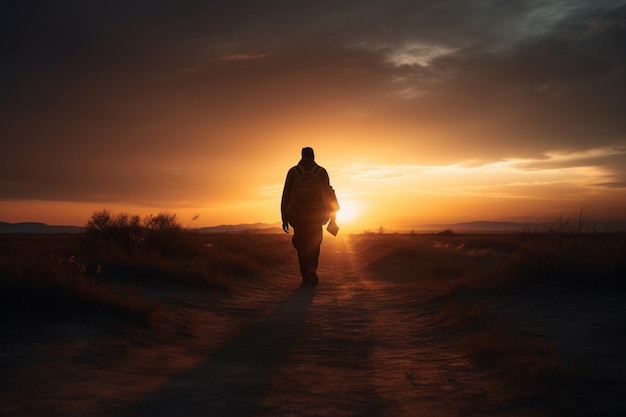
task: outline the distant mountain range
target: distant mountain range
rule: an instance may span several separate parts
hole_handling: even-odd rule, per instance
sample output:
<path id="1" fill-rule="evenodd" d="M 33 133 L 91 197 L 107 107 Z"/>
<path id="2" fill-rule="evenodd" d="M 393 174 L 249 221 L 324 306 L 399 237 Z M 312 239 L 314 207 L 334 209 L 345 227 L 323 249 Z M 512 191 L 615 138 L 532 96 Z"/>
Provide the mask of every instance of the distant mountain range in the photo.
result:
<path id="1" fill-rule="evenodd" d="M 82 233 L 85 231 L 85 227 L 75 226 L 64 226 L 48 225 L 44 223 L 31 222 L 13 223 L 0 222 L 0 233 L 5 234 L 73 234 Z"/>
<path id="2" fill-rule="evenodd" d="M 473 222 L 450 224 L 433 224 L 421 226 L 416 228 L 417 231 L 442 231 L 448 229 L 458 232 L 508 232 L 519 231 L 539 226 L 539 224 L 511 222 L 499 222 L 477 221 Z M 12 223 L 0 222 L 0 234 L 70 234 L 83 233 L 86 228 L 78 226 L 71 226 L 49 225 L 42 223 L 32 222 Z M 252 223 L 250 224 L 222 225 L 198 228 L 194 230 L 199 233 L 245 233 L 266 234 L 283 233 L 280 223 L 269 224 L 265 223 Z"/>
<path id="3" fill-rule="evenodd" d="M 553 227 L 559 228 L 552 222 L 509 222 L 476 221 L 463 223 L 445 224 L 432 224 L 416 226 L 414 230 L 418 232 L 441 232 L 449 229 L 455 232 L 471 232 L 498 233 L 547 230 Z M 84 232 L 86 227 L 74 226 L 48 225 L 44 223 L 31 222 L 13 223 L 0 222 L 0 234 L 75 234 Z M 260 223 L 212 226 L 193 229 L 199 233 L 243 233 L 268 234 L 283 233 L 280 222 L 272 224 Z M 596 231 L 626 231 L 626 221 L 617 222 L 598 222 L 591 225 L 586 223 L 585 231 L 590 231 L 589 226 Z M 570 225 L 570 229 L 574 227 L 576 225 Z"/>
<path id="4" fill-rule="evenodd" d="M 246 232 L 250 233 L 263 234 L 284 233 L 280 223 L 271 224 L 261 223 L 254 223 L 252 224 L 223 225 L 208 227 L 204 227 L 196 229 L 195 230 L 200 233 L 237 233 Z"/>
<path id="5" fill-rule="evenodd" d="M 567 221 L 567 219 L 560 223 L 558 221 L 516 222 L 509 222 L 479 221 L 450 224 L 437 224 L 423 225 L 415 229 L 418 231 L 439 232 L 449 229 L 455 232 L 483 232 L 487 233 L 522 232 L 527 231 L 536 232 L 553 230 L 554 231 L 576 231 L 579 226 L 577 220 Z M 616 220 L 584 220 L 580 226 L 582 232 L 622 232 L 626 230 L 626 220 L 622 219 Z"/>
<path id="6" fill-rule="evenodd" d="M 70 226 L 48 225 L 44 223 L 30 222 L 12 223 L 0 222 L 0 234 L 72 234 L 83 233 L 86 227 L 74 226 Z M 224 225 L 209 227 L 205 227 L 194 229 L 199 233 L 240 233 L 244 232 L 264 234 L 279 233 L 283 233 L 280 223 L 270 224 L 258 223 L 252 224 Z"/>
<path id="7" fill-rule="evenodd" d="M 482 221 L 475 221 L 473 222 L 468 222 L 449 224 L 432 224 L 421 226 L 419 230 L 440 231 L 450 229 L 456 232 L 515 232 L 534 229 L 548 225 L 550 223 L 504 222 Z"/>

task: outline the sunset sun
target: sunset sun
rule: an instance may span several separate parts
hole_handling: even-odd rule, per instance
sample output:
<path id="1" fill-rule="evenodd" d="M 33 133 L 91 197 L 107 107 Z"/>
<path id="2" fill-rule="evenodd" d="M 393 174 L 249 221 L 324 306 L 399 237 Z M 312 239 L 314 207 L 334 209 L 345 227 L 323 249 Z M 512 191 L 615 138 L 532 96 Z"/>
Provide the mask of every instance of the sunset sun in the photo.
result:
<path id="1" fill-rule="evenodd" d="M 337 213 L 337 221 L 340 223 L 350 223 L 355 221 L 358 217 L 358 208 L 357 204 L 351 201 L 340 201 L 341 208 Z"/>

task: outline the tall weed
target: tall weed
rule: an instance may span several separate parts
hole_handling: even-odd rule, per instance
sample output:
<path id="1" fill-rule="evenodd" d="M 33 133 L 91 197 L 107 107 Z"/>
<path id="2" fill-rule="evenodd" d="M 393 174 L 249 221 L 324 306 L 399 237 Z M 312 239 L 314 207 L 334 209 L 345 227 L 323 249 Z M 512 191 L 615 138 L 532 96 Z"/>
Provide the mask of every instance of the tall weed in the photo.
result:
<path id="1" fill-rule="evenodd" d="M 135 287 L 129 285 L 121 286 L 112 286 L 101 280 L 97 274 L 98 270 L 88 271 L 80 258 L 70 254 L 76 247 L 76 237 L 58 236 L 33 237 L 3 236 L 1 240 L 0 273 L 0 309 L 10 314 L 42 314 L 47 316 L 64 315 L 91 312 L 101 312 L 128 317 L 138 322 L 148 323 L 157 306 L 143 297 Z"/>
<path id="2" fill-rule="evenodd" d="M 586 227 L 580 221 L 577 225 L 570 222 L 557 222 L 548 230 L 528 231 L 523 234 L 523 240 L 519 250 L 518 255 L 513 264 L 521 274 L 529 280 L 538 282 L 551 281 L 559 281 L 570 286 L 603 287 L 623 287 L 626 283 L 626 234 L 622 232 L 596 232 Z"/>
<path id="3" fill-rule="evenodd" d="M 147 322 L 157 305 L 141 295 L 138 287 L 157 282 L 178 283 L 228 291 L 240 278 L 259 279 L 272 272 L 275 266 L 283 263 L 287 254 L 291 257 L 289 240 L 285 236 L 244 234 L 222 235 L 202 235 L 181 227 L 176 215 L 167 213 L 148 216 L 142 220 L 138 216 L 126 214 L 111 215 L 106 209 L 93 214 L 83 235 L 0 235 L 0 310 L 10 314 L 27 314 L 31 312 L 74 313 L 97 311 L 131 316 Z"/>

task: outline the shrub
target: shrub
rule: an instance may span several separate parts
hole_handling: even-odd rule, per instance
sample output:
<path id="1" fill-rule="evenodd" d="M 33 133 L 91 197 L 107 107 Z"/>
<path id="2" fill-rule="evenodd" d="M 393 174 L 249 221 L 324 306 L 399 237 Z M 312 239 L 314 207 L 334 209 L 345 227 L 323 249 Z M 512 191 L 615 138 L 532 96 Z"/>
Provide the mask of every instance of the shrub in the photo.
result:
<path id="1" fill-rule="evenodd" d="M 150 214 L 141 221 L 139 216 L 123 213 L 113 216 L 106 210 L 94 212 L 86 227 L 86 234 L 89 244 L 129 258 L 139 251 L 156 252 L 163 254 L 186 249 L 184 231 L 175 214 L 168 213 Z"/>
<path id="2" fill-rule="evenodd" d="M 86 228 L 86 234 L 89 244 L 93 246 L 106 247 L 110 250 L 118 252 L 119 255 L 130 257 L 133 250 L 143 244 L 143 233 L 139 216 L 121 213 L 114 217 L 105 209 L 94 213 L 88 222 Z"/>
<path id="3" fill-rule="evenodd" d="M 437 235 L 442 236 L 454 236 L 455 234 L 453 230 L 449 228 L 447 229 L 446 229 L 437 233 Z"/>
<path id="4" fill-rule="evenodd" d="M 228 278 L 239 277 L 260 277 L 269 266 L 285 262 L 285 253 L 291 249 L 289 242 L 284 236 L 258 235 L 252 233 L 203 235 L 183 228 L 174 213 L 162 213 L 147 216 L 140 222 L 138 216 L 131 216 L 125 213 L 115 216 L 104 210 L 94 213 L 87 225 L 86 237 L 90 263 L 102 266 L 106 276 L 124 279 L 151 281 L 175 281 L 199 285 L 217 286 L 221 288 L 229 287 Z"/>
<path id="5" fill-rule="evenodd" d="M 182 227 L 178 221 L 176 214 L 166 213 L 160 213 L 155 216 L 149 215 L 144 219 L 143 240 L 146 249 L 150 251 L 155 251 L 162 254 L 166 254 L 178 250 L 184 250 L 185 246 L 185 241 Z"/>

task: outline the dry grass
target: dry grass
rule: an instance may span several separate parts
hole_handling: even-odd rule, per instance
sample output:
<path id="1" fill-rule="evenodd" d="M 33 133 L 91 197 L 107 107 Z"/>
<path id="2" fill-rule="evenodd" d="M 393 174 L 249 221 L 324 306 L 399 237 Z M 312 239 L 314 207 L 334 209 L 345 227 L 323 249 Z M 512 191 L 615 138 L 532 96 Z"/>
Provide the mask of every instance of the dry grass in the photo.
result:
<path id="1" fill-rule="evenodd" d="M 403 281 L 412 286 L 426 301 L 436 301 L 450 296 L 456 293 L 498 286 L 504 281 L 512 281 L 516 278 L 512 275 L 508 262 L 517 256 L 523 238 L 513 235 L 411 235 L 384 234 L 382 235 L 360 235 L 353 238 L 362 253 L 363 258 L 369 260 L 367 266 L 374 279 L 382 280 Z"/>
<path id="2" fill-rule="evenodd" d="M 459 341 L 459 345 L 472 355 L 477 364 L 484 364 L 498 370 L 503 386 L 499 395 L 502 400 L 509 401 L 543 395 L 552 390 L 555 383 L 567 377 L 569 371 L 563 360 L 559 351 L 553 342 L 528 335 L 522 335 L 510 328 L 503 321 L 495 321 L 464 337 Z"/>
<path id="3" fill-rule="evenodd" d="M 0 235 L 0 309 L 12 317 L 36 314 L 48 316 L 100 313 L 112 314 L 143 324 L 149 323 L 159 307 L 158 303 L 144 296 L 140 288 L 162 282 L 202 287 L 210 291 L 227 291 L 241 279 L 256 278 L 269 273 L 273 266 L 281 262 L 290 248 L 290 242 L 283 236 L 258 236 L 251 234 L 225 235 L 202 235 L 180 228 L 172 215 L 149 216 L 145 221 L 146 226 L 141 226 L 137 216 L 120 215 L 113 217 L 105 212 L 97 212 L 84 235 Z"/>
<path id="4" fill-rule="evenodd" d="M 567 376 L 568 372 L 558 350 L 552 342 L 515 331 L 507 326 L 493 304 L 501 294 L 553 280 L 562 291 L 583 291 L 611 288 L 623 291 L 626 277 L 626 236 L 622 233 L 587 233 L 562 228 L 514 234 L 464 234 L 446 233 L 427 235 L 369 235 L 355 236 L 354 241 L 369 261 L 368 268 L 374 279 L 399 281 L 411 288 L 432 314 L 432 319 L 439 329 L 443 329 L 481 366 L 489 366 L 499 370 L 504 384 L 503 393 L 511 400 L 531 397 L 545 392 L 547 385 Z"/>
<path id="5" fill-rule="evenodd" d="M 144 324 L 148 323 L 158 305 L 143 297 L 135 285 L 111 285 L 94 271 L 88 272 L 84 264 L 72 253 L 76 252 L 76 241 L 74 236 L 2 236 L 0 244 L 0 295 L 2 310 L 13 316 L 38 314 L 50 317 L 98 312 L 116 315 Z"/>
<path id="6" fill-rule="evenodd" d="M 557 281 L 571 287 L 624 287 L 626 280 L 624 272 L 626 268 L 626 235 L 619 233 L 608 233 L 578 234 L 532 233 L 526 235 L 524 240 L 520 247 L 514 266 L 526 279 L 534 281 Z"/>
<path id="7" fill-rule="evenodd" d="M 509 234 L 457 234 L 401 235 L 391 234 L 354 236 L 364 254 L 364 258 L 369 260 L 368 266 L 376 279 L 387 279 L 401 275 L 436 298 L 444 297 L 459 289 L 491 287 L 517 283 L 535 283 L 553 280 L 561 282 L 566 286 L 578 289 L 582 286 L 593 287 L 614 287 L 623 288 L 626 283 L 626 233 L 587 233 L 551 230 Z"/>

